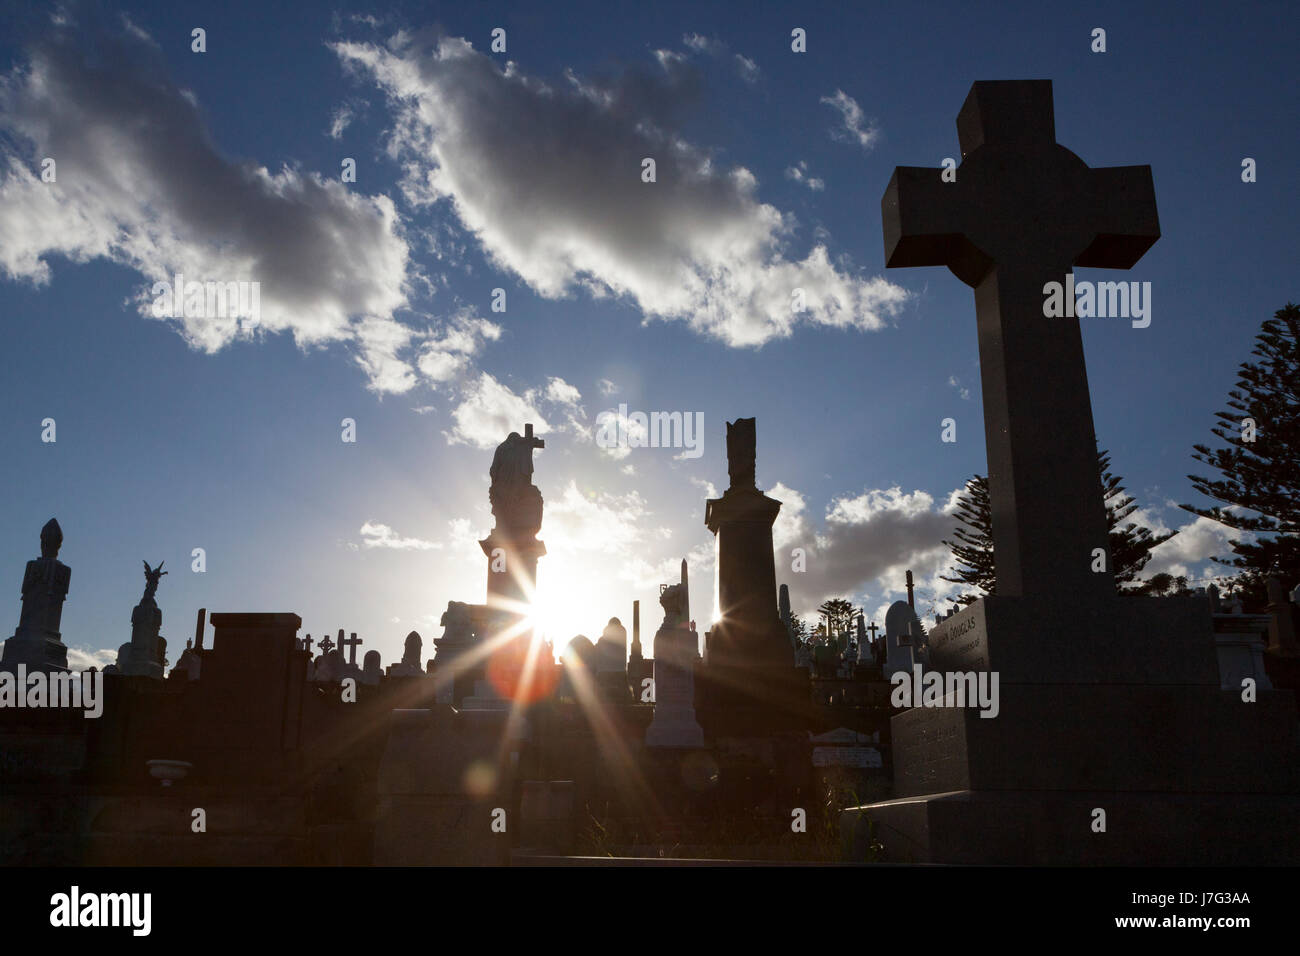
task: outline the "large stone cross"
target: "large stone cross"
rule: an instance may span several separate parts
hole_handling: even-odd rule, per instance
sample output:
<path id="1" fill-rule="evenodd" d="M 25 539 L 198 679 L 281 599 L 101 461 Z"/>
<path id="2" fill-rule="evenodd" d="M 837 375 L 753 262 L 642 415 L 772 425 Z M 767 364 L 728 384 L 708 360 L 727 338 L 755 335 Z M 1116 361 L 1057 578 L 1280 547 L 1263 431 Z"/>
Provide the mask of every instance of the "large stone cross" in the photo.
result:
<path id="1" fill-rule="evenodd" d="M 996 573 L 997 594 L 1011 596 L 1059 593 L 1106 595 L 1114 593 L 1092 415 L 1078 318 L 1044 318 L 1045 283 L 1064 283 L 1073 266 L 1131 268 L 1160 236 L 1150 166 L 1091 168 L 1055 140 L 1051 81 L 975 82 L 956 122 L 963 159 L 954 182 L 944 182 L 940 168 L 897 167 L 881 202 L 887 267 L 944 265 L 975 290 Z M 1105 551 L 1105 572 L 1094 573 L 1094 550 Z"/>

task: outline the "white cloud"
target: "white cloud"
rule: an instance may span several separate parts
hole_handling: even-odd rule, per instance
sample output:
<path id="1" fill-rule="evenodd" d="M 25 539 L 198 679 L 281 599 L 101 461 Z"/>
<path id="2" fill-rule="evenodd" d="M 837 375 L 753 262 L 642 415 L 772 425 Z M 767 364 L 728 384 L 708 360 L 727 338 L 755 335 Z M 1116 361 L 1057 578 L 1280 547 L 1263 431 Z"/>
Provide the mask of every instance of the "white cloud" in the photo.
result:
<path id="1" fill-rule="evenodd" d="M 751 84 L 756 82 L 759 76 L 760 71 L 755 61 L 740 54 L 736 54 L 734 59 L 736 63 L 739 74 L 744 81 Z"/>
<path id="2" fill-rule="evenodd" d="M 703 36 L 697 33 L 690 33 L 684 35 L 682 39 L 683 44 L 695 52 L 704 53 L 710 52 L 718 47 L 718 41 Z"/>
<path id="3" fill-rule="evenodd" d="M 793 181 L 804 184 L 812 191 L 823 191 L 825 184 L 821 178 L 807 176 L 807 162 L 800 160 L 795 166 L 785 169 L 785 176 Z"/>
<path id="4" fill-rule="evenodd" d="M 417 538 L 401 536 L 388 525 L 367 520 L 361 527 L 359 531 L 363 538 L 362 544 L 366 549 L 379 548 L 398 550 L 437 550 L 443 548 L 440 543 Z"/>
<path id="5" fill-rule="evenodd" d="M 562 378 L 553 377 L 549 380 L 546 392 L 547 398 L 562 405 L 576 405 L 581 399 L 581 394 L 577 388 L 564 381 Z"/>
<path id="6" fill-rule="evenodd" d="M 1174 537 L 1152 549 L 1151 558 L 1141 575 L 1144 580 L 1163 572 L 1178 576 L 1188 576 L 1190 586 L 1196 586 L 1207 583 L 1213 578 L 1222 575 L 1228 570 L 1219 565 L 1197 569 L 1196 566 L 1214 557 L 1231 558 L 1231 543 L 1244 537 L 1244 533 L 1203 516 L 1196 516 L 1193 520 L 1180 528 Z M 1168 528 L 1158 519 L 1153 520 L 1149 513 L 1139 510 L 1130 519 L 1160 533 L 1167 532 Z"/>
<path id="7" fill-rule="evenodd" d="M 343 62 L 372 76 L 388 95 L 395 119 L 388 150 L 407 168 L 409 188 L 431 201 L 442 201 L 498 267 L 514 273 L 540 295 L 555 299 L 580 289 L 628 298 L 649 318 L 684 320 L 699 332 L 739 347 L 790 335 L 798 323 L 876 330 L 907 298 L 903 289 L 880 277 L 866 277 L 816 243 L 801 259 L 787 248 L 795 226 L 793 217 L 757 200 L 757 180 L 745 167 L 720 168 L 707 151 L 687 142 L 674 132 L 678 115 L 696 98 L 700 79 L 688 65 L 669 58 L 660 72 L 634 68 L 611 80 L 551 85 L 476 51 L 459 38 L 398 35 L 387 48 L 367 43 L 334 44 Z M 657 159 L 657 182 L 641 182 L 641 160 L 648 156 Z M 793 314 L 789 304 L 794 288 L 804 289 L 806 310 Z"/>
<path id="8" fill-rule="evenodd" d="M 949 377 L 948 385 L 956 389 L 959 395 L 962 400 L 969 400 L 971 395 L 970 389 L 962 384 L 961 380 L 954 375 Z"/>
<path id="9" fill-rule="evenodd" d="M 547 499 L 545 512 L 548 546 L 557 551 L 584 552 L 598 552 L 608 554 L 629 554 L 649 536 L 663 536 L 662 531 L 647 530 L 641 523 L 650 515 L 644 499 L 636 490 L 621 495 L 603 491 L 581 492 L 572 478 L 558 498 Z"/>
<path id="10" fill-rule="evenodd" d="M 83 646 L 69 646 L 67 652 L 69 671 L 83 671 L 89 668 L 94 667 L 101 670 L 106 666 L 116 662 L 117 652 L 113 650 L 98 648 L 91 648 Z"/>
<path id="11" fill-rule="evenodd" d="M 496 341 L 502 335 L 500 326 L 486 319 L 480 318 L 471 308 L 462 308 L 447 319 L 439 330 L 429 334 L 420 347 L 416 365 L 428 384 L 435 388 L 441 385 L 469 375 L 472 371 L 472 360 L 487 342 Z"/>
<path id="12" fill-rule="evenodd" d="M 854 98 L 848 95 L 842 89 L 837 89 L 833 95 L 821 97 L 820 103 L 829 105 L 841 113 L 842 126 L 833 128 L 831 132 L 833 138 L 856 143 L 865 150 L 870 149 L 878 138 L 879 132 L 877 128 L 866 121 L 862 109 Z"/>
<path id="13" fill-rule="evenodd" d="M 461 391 L 460 401 L 452 413 L 454 425 L 451 431 L 443 433 L 449 444 L 467 444 L 481 449 L 494 448 L 510 433 L 520 431 L 523 424 L 532 422 L 535 434 L 541 436 L 552 429 L 533 403 L 525 396 L 520 396 L 486 372 L 482 372 Z"/>
<path id="14" fill-rule="evenodd" d="M 597 386 L 602 395 L 608 396 L 617 393 L 619 390 L 618 386 L 612 381 L 606 378 L 603 378 L 597 381 Z"/>
<path id="15" fill-rule="evenodd" d="M 335 110 L 331 117 L 331 125 L 328 135 L 335 140 L 341 139 L 343 133 L 355 117 L 355 112 L 351 103 L 344 103 Z"/>
<path id="16" fill-rule="evenodd" d="M 393 203 L 384 195 L 370 196 L 336 178 L 289 167 L 274 172 L 253 163 L 228 160 L 211 140 L 193 96 L 169 82 L 159 50 L 137 31 L 95 35 L 62 26 L 30 49 L 28 61 L 0 79 L 0 219 L 0 274 L 41 285 L 51 280 L 50 259 L 61 255 L 79 264 L 101 258 L 134 270 L 144 280 L 133 300 L 143 316 L 152 316 L 152 284 L 182 273 L 191 281 L 259 281 L 262 332 L 290 332 L 300 347 L 337 341 L 356 343 L 375 390 L 409 387 L 407 375 L 387 351 L 396 333 L 385 325 L 406 302 L 408 251 Z M 213 353 L 248 331 L 233 317 L 168 317 L 192 347 Z M 57 158 L 57 182 L 44 184 L 32 169 L 45 156 Z"/>

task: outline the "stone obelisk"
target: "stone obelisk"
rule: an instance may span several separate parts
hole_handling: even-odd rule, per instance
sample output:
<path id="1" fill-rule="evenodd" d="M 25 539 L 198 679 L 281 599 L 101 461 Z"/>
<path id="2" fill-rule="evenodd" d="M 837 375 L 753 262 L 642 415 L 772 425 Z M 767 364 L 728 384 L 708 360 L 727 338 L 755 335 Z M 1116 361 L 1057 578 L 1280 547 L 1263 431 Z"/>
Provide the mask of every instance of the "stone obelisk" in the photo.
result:
<path id="1" fill-rule="evenodd" d="M 696 710 L 709 738 L 759 736 L 798 729 L 810 703 L 806 672 L 796 669 L 789 631 L 779 618 L 772 527 L 782 503 L 763 494 L 755 485 L 755 419 L 749 418 L 727 424 L 727 448 L 730 485 L 721 498 L 706 501 L 705 523 L 717 537 L 717 620 L 706 636 L 705 665 L 697 675 Z"/>
<path id="2" fill-rule="evenodd" d="M 67 647 L 61 642 L 60 626 L 62 607 L 69 589 L 70 568 L 56 559 L 64 536 L 56 519 L 51 518 L 40 532 L 41 556 L 27 563 L 22 588 L 22 609 L 17 630 L 5 643 L 0 661 L 0 669 L 15 672 L 19 664 L 25 664 L 27 671 L 67 672 Z"/>

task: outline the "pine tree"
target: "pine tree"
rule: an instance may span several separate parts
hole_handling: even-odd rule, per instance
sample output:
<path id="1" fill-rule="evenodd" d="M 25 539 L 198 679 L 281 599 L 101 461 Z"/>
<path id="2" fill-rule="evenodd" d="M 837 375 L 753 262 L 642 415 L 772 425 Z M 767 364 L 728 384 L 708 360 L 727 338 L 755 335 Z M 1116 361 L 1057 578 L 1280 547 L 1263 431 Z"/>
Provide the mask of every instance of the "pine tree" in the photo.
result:
<path id="1" fill-rule="evenodd" d="M 987 477 L 977 475 L 966 483 L 966 489 L 959 497 L 955 514 L 960 523 L 954 534 L 956 541 L 943 540 L 943 544 L 949 547 L 960 564 L 956 571 L 956 577 L 941 576 L 943 580 L 978 590 L 978 594 L 967 593 L 955 599 L 956 603 L 963 606 L 974 602 L 979 596 L 994 594 L 996 589 L 991 524 L 991 509 Z"/>
<path id="2" fill-rule="evenodd" d="M 1138 508 L 1136 501 L 1124 491 L 1121 478 L 1110 473 L 1109 452 L 1101 451 L 1097 457 L 1108 521 L 1109 545 L 1117 590 L 1122 593 L 1156 595 L 1186 590 L 1185 578 L 1174 579 L 1169 575 L 1157 575 L 1147 582 L 1138 582 L 1137 577 L 1150 559 L 1153 548 L 1174 536 L 1175 532 L 1158 534 L 1128 519 Z M 967 593 L 953 600 L 960 605 L 972 604 L 979 596 L 996 593 L 991 511 L 987 477 L 977 475 L 967 482 L 965 491 L 959 496 L 956 515 L 960 523 L 954 535 L 956 541 L 944 541 L 960 563 L 955 577 L 942 576 L 943 580 L 977 589 L 981 594 Z"/>
<path id="3" fill-rule="evenodd" d="M 1184 504 L 1185 510 L 1255 536 L 1255 540 L 1237 540 L 1232 543 L 1233 559 L 1214 559 L 1238 571 L 1230 586 L 1252 610 L 1266 603 L 1266 578 L 1277 573 L 1288 590 L 1300 581 L 1300 306 L 1290 302 L 1262 324 L 1252 354 L 1256 360 L 1243 362 L 1226 404 L 1230 410 L 1218 412 L 1211 432 L 1228 446 L 1214 450 L 1197 443 L 1193 457 L 1221 473 L 1218 480 L 1192 475 L 1187 476 L 1198 492 L 1220 503 L 1207 508 Z"/>

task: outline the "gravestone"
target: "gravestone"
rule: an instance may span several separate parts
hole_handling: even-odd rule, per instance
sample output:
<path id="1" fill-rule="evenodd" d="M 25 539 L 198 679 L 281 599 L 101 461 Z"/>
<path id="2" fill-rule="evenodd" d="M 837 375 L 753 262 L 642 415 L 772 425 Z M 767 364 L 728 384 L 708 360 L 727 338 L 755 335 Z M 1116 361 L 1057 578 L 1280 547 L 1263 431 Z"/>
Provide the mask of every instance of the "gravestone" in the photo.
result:
<path id="1" fill-rule="evenodd" d="M 620 703 L 630 701 L 627 677 L 627 632 L 617 617 L 609 620 L 595 646 L 595 679 L 606 699 Z"/>
<path id="2" fill-rule="evenodd" d="M 892 860 L 951 863 L 1282 863 L 1300 856 L 1300 833 L 1276 824 L 1298 812 L 1295 702 L 1265 689 L 1253 703 L 1220 688 L 1208 600 L 1204 597 L 1122 598 L 1115 594 L 1078 319 L 1044 317 L 1043 288 L 1077 266 L 1129 268 L 1159 236 L 1150 167 L 1091 169 L 1056 141 L 1050 81 L 974 83 L 957 122 L 963 157 L 955 182 L 944 182 L 938 169 L 898 167 L 881 202 L 887 266 L 946 265 L 975 291 L 998 590 L 938 623 L 928 638 L 931 668 L 946 672 L 996 672 L 1001 680 L 999 716 L 984 720 L 975 708 L 914 707 L 891 719 L 896 799 L 844 812 L 842 837 L 860 853 L 870 819 Z M 1107 812 L 1108 829 L 1094 829 L 1097 808 Z M 1097 551 L 1106 559 L 1103 572 L 1092 571 Z"/>
<path id="3" fill-rule="evenodd" d="M 835 766 L 851 767 L 861 769 L 882 769 L 883 760 L 879 745 L 879 733 L 868 735 L 842 726 L 823 734 L 815 735 L 810 731 L 809 736 L 812 747 L 811 758 L 813 765 L 818 767 Z"/>
<path id="4" fill-rule="evenodd" d="M 875 663 L 877 654 L 876 647 L 877 643 L 876 634 L 880 629 L 874 622 L 864 629 L 865 633 L 859 636 L 859 652 L 858 659 L 860 663 L 869 664 Z M 864 635 L 867 633 L 871 634 L 869 639 Z"/>
<path id="5" fill-rule="evenodd" d="M 425 675 L 425 671 L 422 661 L 422 638 L 417 632 L 413 631 L 406 636 L 403 656 L 400 662 L 389 666 L 388 673 L 390 677 L 421 677 Z"/>
<path id="6" fill-rule="evenodd" d="M 811 708 L 807 672 L 795 666 L 795 655 L 788 630 L 779 618 L 772 527 L 782 503 L 764 494 L 756 485 L 756 421 L 742 418 L 727 424 L 728 487 L 720 498 L 706 500 L 705 524 L 717 539 L 715 589 L 718 619 L 705 636 L 704 666 L 697 674 L 697 715 L 711 739 L 736 736 L 748 737 L 799 731 Z"/>
<path id="7" fill-rule="evenodd" d="M 698 748 L 704 745 L 703 731 L 696 719 L 694 705 L 695 697 L 694 672 L 698 651 L 698 634 L 689 628 L 685 583 L 661 588 L 660 602 L 664 612 L 664 620 L 655 636 L 655 711 L 645 737 L 647 747 L 674 748 Z"/>
<path id="8" fill-rule="evenodd" d="M 362 671 L 360 682 L 367 685 L 378 686 L 383 675 L 380 653 L 376 650 L 371 650 L 364 655 Z"/>
<path id="9" fill-rule="evenodd" d="M 617 617 L 611 617 L 595 646 L 596 654 L 595 665 L 598 673 L 615 672 L 621 674 L 625 671 L 627 656 L 627 632 Z"/>
<path id="10" fill-rule="evenodd" d="M 911 673 L 915 660 L 914 647 L 912 641 L 912 627 L 916 618 L 913 608 L 905 601 L 900 600 L 893 603 L 887 611 L 885 623 L 885 639 L 886 645 L 884 671 L 884 676 L 887 681 L 897 672 Z"/>
<path id="11" fill-rule="evenodd" d="M 240 780 L 279 780 L 298 760 L 302 725 L 302 709 L 307 653 L 299 648 L 296 634 L 302 620 L 294 613 L 212 613 L 213 647 L 204 653 L 202 678 L 193 685 L 195 713 L 204 717 L 189 727 L 179 756 L 194 763 L 196 774 L 231 785 Z"/>
<path id="12" fill-rule="evenodd" d="M 159 634 L 162 617 L 161 611 L 156 605 L 156 593 L 161 577 L 169 573 L 162 570 L 163 562 L 156 568 L 152 568 L 144 561 L 146 585 L 142 600 L 133 610 L 131 618 L 132 628 L 131 642 L 124 646 L 126 653 L 125 660 L 119 651 L 118 671 L 128 676 L 144 676 L 160 680 L 163 676 L 166 642 Z"/>
<path id="13" fill-rule="evenodd" d="M 63 603 L 69 590 L 70 568 L 56 559 L 63 541 L 63 535 L 57 520 L 51 518 L 42 529 L 40 535 L 41 556 L 27 562 L 22 587 L 22 607 L 17 631 L 5 642 L 0 659 L 0 669 L 16 673 L 18 665 L 24 664 L 27 672 L 67 672 L 67 647 L 61 642 L 60 625 Z"/>

